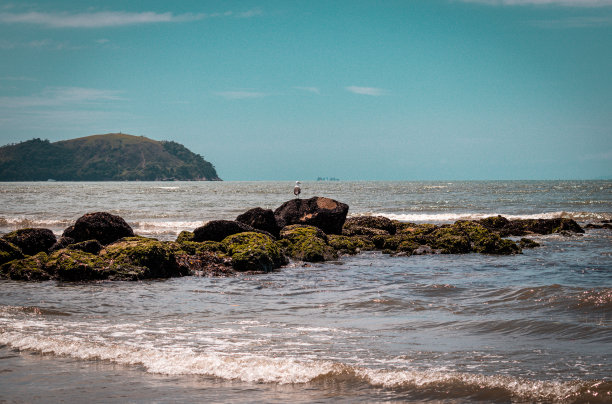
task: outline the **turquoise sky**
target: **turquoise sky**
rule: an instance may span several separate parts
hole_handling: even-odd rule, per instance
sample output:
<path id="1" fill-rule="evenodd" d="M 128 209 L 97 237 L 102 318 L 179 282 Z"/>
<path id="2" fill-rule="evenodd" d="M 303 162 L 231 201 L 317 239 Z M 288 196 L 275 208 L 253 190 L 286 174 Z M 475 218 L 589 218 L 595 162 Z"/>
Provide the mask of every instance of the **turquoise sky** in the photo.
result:
<path id="1" fill-rule="evenodd" d="M 224 180 L 308 180 L 333 176 L 345 180 L 565 179 L 612 178 L 612 0 L 571 0 L 233 1 L 116 1 L 0 1 L 0 144 L 6 144 L 38 137 L 53 141 L 117 131 L 162 140 L 176 140 L 213 163 Z"/>

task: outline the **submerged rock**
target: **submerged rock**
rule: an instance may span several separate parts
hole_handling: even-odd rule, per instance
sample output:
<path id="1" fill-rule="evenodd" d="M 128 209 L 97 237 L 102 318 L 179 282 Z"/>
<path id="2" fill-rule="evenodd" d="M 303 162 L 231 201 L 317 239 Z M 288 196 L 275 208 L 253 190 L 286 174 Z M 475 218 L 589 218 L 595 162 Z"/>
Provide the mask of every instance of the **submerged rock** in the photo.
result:
<path id="1" fill-rule="evenodd" d="M 265 209 L 258 207 L 249 210 L 237 217 L 236 221 L 243 223 L 253 228 L 267 232 L 278 238 L 280 229 L 276 221 L 274 213 L 271 209 Z"/>
<path id="2" fill-rule="evenodd" d="M 274 211 L 275 218 L 278 225 L 281 229 L 286 226 L 297 224 L 309 225 L 318 227 L 327 234 L 342 234 L 342 228 L 345 222 L 349 207 L 345 204 L 328 198 L 320 197 L 314 197 L 309 199 L 294 199 L 286 202 Z"/>
<path id="3" fill-rule="evenodd" d="M 18 247 L 25 255 L 34 255 L 40 252 L 48 253 L 52 246 L 56 243 L 57 239 L 51 230 L 42 228 L 24 228 L 9 233 L 3 236 L 2 238 Z"/>
<path id="4" fill-rule="evenodd" d="M 329 260 L 337 258 L 337 252 L 328 243 L 328 236 L 320 229 L 313 226 L 296 224 L 284 227 L 280 232 L 281 244 L 286 252 L 291 258 L 302 261 L 313 262 L 317 262 Z"/>
<path id="5" fill-rule="evenodd" d="M 102 245 L 106 245 L 125 237 L 130 237 L 134 236 L 132 228 L 127 224 L 123 218 L 106 212 L 95 212 L 86 214 L 78 219 L 73 226 L 71 226 L 65 230 L 62 236 L 71 238 L 76 242 L 91 240 L 98 240 Z"/>
<path id="6" fill-rule="evenodd" d="M 228 236 L 222 241 L 228 256 L 232 258 L 232 266 L 237 271 L 246 271 L 269 272 L 286 264 L 287 260 L 279 246 L 273 238 L 264 234 L 255 232 L 245 232 Z"/>

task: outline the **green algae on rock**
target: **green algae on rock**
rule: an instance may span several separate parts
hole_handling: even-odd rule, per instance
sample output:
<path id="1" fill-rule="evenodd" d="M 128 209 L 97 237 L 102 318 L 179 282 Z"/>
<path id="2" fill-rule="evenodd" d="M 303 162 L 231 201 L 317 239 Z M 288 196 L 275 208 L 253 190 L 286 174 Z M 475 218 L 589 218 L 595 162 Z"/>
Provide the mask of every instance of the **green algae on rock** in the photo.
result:
<path id="1" fill-rule="evenodd" d="M 351 255 L 356 254 L 362 251 L 368 251 L 376 249 L 373 243 L 367 237 L 357 236 L 334 235 L 329 235 L 328 238 L 329 245 L 334 249 L 340 254 L 349 254 Z"/>
<path id="2" fill-rule="evenodd" d="M 286 258 L 276 241 L 264 234 L 255 232 L 244 232 L 228 236 L 222 242 L 228 255 L 232 260 L 232 266 L 237 271 L 246 271 L 269 272 L 282 266 L 287 263 Z"/>
<path id="3" fill-rule="evenodd" d="M 0 239 L 0 265 L 5 263 L 16 259 L 20 259 L 24 257 L 22 251 L 16 246 L 12 243 L 4 239 Z"/>
<path id="4" fill-rule="evenodd" d="M 46 264 L 48 260 L 48 255 L 43 252 L 38 253 L 38 254 L 21 259 L 17 259 L 6 263 L 0 266 L 0 274 L 2 277 L 14 280 L 37 281 L 42 281 L 51 279 L 51 275 L 46 271 Z"/>
<path id="5" fill-rule="evenodd" d="M 106 262 L 97 255 L 79 250 L 62 249 L 51 254 L 46 264 L 47 271 L 59 280 L 68 281 L 102 280 L 109 277 L 108 262 Z"/>
<path id="6" fill-rule="evenodd" d="M 281 243 L 286 252 L 291 258 L 302 261 L 313 262 L 318 262 L 335 259 L 337 258 L 337 252 L 328 243 L 328 237 L 322 230 L 314 226 L 295 224 L 283 228 L 280 233 Z"/>
<path id="7" fill-rule="evenodd" d="M 174 242 L 161 242 L 155 239 L 140 237 L 127 237 L 107 246 L 99 253 L 103 259 L 108 260 L 118 268 L 126 268 L 137 271 L 140 268 L 144 268 L 143 276 L 147 278 L 165 278 L 183 276 L 188 275 L 188 269 L 179 265 L 176 257 L 182 253 L 179 244 Z"/>

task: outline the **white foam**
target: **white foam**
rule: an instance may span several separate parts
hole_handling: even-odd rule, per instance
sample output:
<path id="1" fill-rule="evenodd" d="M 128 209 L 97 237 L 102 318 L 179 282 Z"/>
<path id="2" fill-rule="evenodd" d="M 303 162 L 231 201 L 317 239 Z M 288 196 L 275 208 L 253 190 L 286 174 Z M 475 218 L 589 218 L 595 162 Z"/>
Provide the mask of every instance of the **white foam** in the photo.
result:
<path id="1" fill-rule="evenodd" d="M 101 340 L 94 342 L 88 338 L 81 338 L 75 335 L 50 337 L 41 332 L 34 334 L 16 330 L 0 332 L 0 343 L 21 350 L 28 350 L 85 360 L 102 360 L 124 365 L 142 365 L 148 372 L 169 375 L 204 375 L 247 382 L 289 384 L 310 382 L 320 377 L 341 378 L 352 375 L 357 379 L 376 387 L 396 388 L 401 387 L 425 387 L 445 389 L 454 385 L 474 388 L 503 389 L 518 397 L 529 400 L 557 400 L 565 398 L 578 391 L 580 387 L 578 383 L 526 380 L 509 376 L 461 373 L 443 370 L 373 369 L 362 366 L 353 366 L 329 360 L 311 359 L 304 357 L 273 357 L 259 354 L 245 353 L 198 352 L 191 348 L 172 346 L 163 348 L 158 346 L 146 346 L 136 343 L 120 343 Z"/>

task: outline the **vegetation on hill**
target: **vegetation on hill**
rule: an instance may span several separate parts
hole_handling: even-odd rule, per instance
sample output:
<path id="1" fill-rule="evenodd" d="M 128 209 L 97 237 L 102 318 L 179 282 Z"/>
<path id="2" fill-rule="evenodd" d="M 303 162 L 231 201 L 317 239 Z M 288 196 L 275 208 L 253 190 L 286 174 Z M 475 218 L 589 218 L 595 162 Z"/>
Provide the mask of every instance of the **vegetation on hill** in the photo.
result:
<path id="1" fill-rule="evenodd" d="M 45 181 L 49 179 L 61 181 L 109 181 L 132 180 L 150 181 L 159 180 L 220 180 L 213 165 L 201 156 L 192 152 L 182 145 L 172 141 L 156 141 L 145 137 L 122 134 L 105 134 L 85 137 L 52 143 L 38 138 L 16 144 L 0 147 L 0 181 Z"/>

